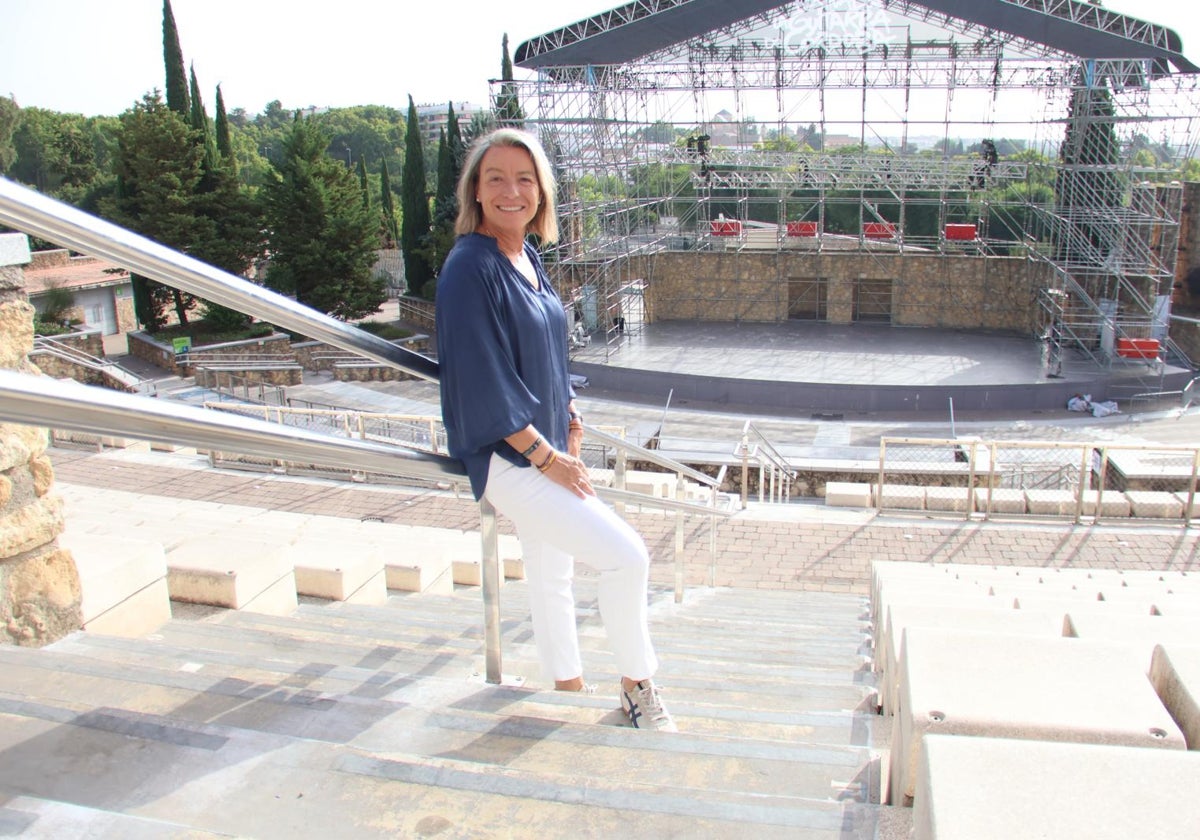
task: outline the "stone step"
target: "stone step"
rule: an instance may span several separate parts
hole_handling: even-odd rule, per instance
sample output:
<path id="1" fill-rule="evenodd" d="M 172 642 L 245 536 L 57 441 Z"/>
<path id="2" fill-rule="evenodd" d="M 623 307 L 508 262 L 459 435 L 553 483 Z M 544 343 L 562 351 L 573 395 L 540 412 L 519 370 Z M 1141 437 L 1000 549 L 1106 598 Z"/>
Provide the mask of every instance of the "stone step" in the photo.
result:
<path id="1" fill-rule="evenodd" d="M 870 767 L 871 755 L 866 746 L 787 743 L 689 731 L 665 743 L 657 733 L 640 733 L 627 727 L 612 695 L 571 697 L 516 687 L 491 687 L 477 680 L 449 678 L 425 679 L 419 687 L 401 680 L 385 693 L 320 691 L 303 679 L 280 677 L 268 683 L 224 677 L 216 681 L 207 672 L 184 673 L 111 665 L 64 652 L 30 666 L 19 657 L 0 650 L 8 685 L 44 702 L 85 714 L 91 709 L 145 719 L 170 719 L 176 726 L 196 726 L 208 723 L 263 733 L 290 734 L 413 761 L 441 757 L 526 769 L 548 777 L 571 772 L 577 758 L 602 777 L 618 774 L 632 751 L 651 750 L 635 767 L 653 766 L 666 779 L 702 779 L 709 790 L 735 789 L 745 794 L 823 799 L 833 794 L 846 801 L 867 802 L 870 780 L 860 777 L 864 766 Z"/>
<path id="2" fill-rule="evenodd" d="M 525 738 L 513 739 L 504 727 L 481 728 L 459 753 L 415 758 L 404 753 L 236 727 L 219 722 L 193 722 L 122 709 L 90 709 L 42 700 L 16 703 L 0 699 L 0 735 L 12 760 L 0 765 L 0 789 L 67 803 L 95 804 L 115 811 L 136 808 L 139 817 L 185 823 L 203 831 L 264 838 L 425 836 L 455 827 L 455 836 L 561 835 L 565 824 L 584 837 L 628 832 L 631 821 L 644 836 L 728 837 L 751 830 L 759 837 L 873 839 L 884 808 L 828 797 L 746 793 L 699 774 L 666 774 L 659 764 L 672 750 L 672 737 L 617 728 L 606 730 L 623 740 L 615 767 L 599 758 L 604 748 L 575 742 L 564 748 L 571 762 L 558 773 L 524 761 Z M 534 726 L 535 742 L 571 728 Z M 740 766 L 733 779 L 746 781 L 755 774 Z M 380 727 L 401 738 L 405 729 Z"/>
<path id="3" fill-rule="evenodd" d="M 208 609 L 192 619 L 176 618 L 145 640 L 77 633 L 42 650 L 0 649 L 7 687 L 0 697 L 0 737 L 37 766 L 37 788 L 20 792 L 89 806 L 100 800 L 118 811 L 137 801 L 139 818 L 155 818 L 167 813 L 202 831 L 254 836 L 416 836 L 439 826 L 470 836 L 493 836 L 518 819 L 522 831 L 561 836 L 564 823 L 587 835 L 620 830 L 630 821 L 654 836 L 723 837 L 753 831 L 757 837 L 874 838 L 895 811 L 877 805 L 881 763 L 872 729 L 878 717 L 853 710 L 870 689 L 859 672 L 836 663 L 860 663 L 861 598 L 766 593 L 763 612 L 777 614 L 785 628 L 759 617 L 767 639 L 756 639 L 745 594 L 717 589 L 675 606 L 668 591 L 653 591 L 651 621 L 664 665 L 659 680 L 682 732 L 672 735 L 632 731 L 617 707 L 614 682 L 593 695 L 538 690 L 528 621 L 513 596 L 503 617 L 505 668 L 529 673 L 527 686 L 483 684 L 479 594 L 461 589 L 452 595 L 393 595 L 385 605 L 306 601 L 290 617 Z M 774 656 L 817 647 L 816 637 L 786 638 L 786 624 L 807 628 L 825 612 L 841 625 L 821 645 L 824 668 L 788 667 Z M 585 664 L 612 673 L 587 607 L 581 610 Z M 96 790 L 107 776 L 123 795 L 102 798 Z M 67 742 L 90 762 L 70 762 L 60 753 Z M 14 784 L 16 769 L 0 769 L 0 791 Z M 581 603 L 594 598 L 594 581 L 581 580 Z M 343 826 L 332 829 L 331 813 L 341 813 Z"/>
<path id="4" fill-rule="evenodd" d="M 56 840 L 60 838 L 120 838 L 124 840 L 215 840 L 232 837 L 229 833 L 207 831 L 165 820 L 148 818 L 92 807 L 13 793 L 5 789 L 4 805 L 0 807 L 0 835 L 25 837 L 34 840 Z"/>

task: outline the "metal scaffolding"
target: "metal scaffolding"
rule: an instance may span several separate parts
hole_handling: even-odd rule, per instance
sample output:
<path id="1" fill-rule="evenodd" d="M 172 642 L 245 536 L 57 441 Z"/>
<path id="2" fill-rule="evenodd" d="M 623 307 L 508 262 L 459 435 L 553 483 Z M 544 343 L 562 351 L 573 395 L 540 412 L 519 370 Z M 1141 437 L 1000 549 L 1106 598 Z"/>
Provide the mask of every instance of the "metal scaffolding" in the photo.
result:
<path id="1" fill-rule="evenodd" d="M 797 0 L 787 3 L 715 3 L 710 0 L 639 0 L 521 44 L 516 61 L 537 75 L 515 85 L 528 128 L 539 133 L 554 159 L 562 185 L 563 239 L 548 257 L 566 271 L 575 310 L 592 337 L 615 347 L 657 313 L 645 313 L 642 275 L 660 254 L 675 251 L 852 250 L 863 254 L 1018 255 L 1047 264 L 1050 281 L 1038 293 L 1041 330 L 1057 357 L 1072 347 L 1107 365 L 1149 360 L 1126 351 L 1130 340 L 1159 340 L 1159 362 L 1169 352 L 1166 327 L 1175 268 L 1183 165 L 1197 154 L 1200 85 L 1172 30 L 1069 0 L 926 0 Z M 821 318 L 825 309 L 821 277 L 785 281 L 790 317 Z M 891 291 L 864 280 L 862 309 L 867 319 L 886 319 Z M 953 271 L 943 271 L 947 300 L 954 294 Z"/>

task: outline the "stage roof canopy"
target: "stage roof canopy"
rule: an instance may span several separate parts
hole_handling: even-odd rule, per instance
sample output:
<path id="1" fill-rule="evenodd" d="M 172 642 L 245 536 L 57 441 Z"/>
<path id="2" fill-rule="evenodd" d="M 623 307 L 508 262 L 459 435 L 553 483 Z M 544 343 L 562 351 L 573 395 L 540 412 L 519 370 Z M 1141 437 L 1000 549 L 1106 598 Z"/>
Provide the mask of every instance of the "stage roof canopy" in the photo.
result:
<path id="1" fill-rule="evenodd" d="M 889 11 L 906 16 L 924 18 L 943 16 L 982 29 L 1005 34 L 1065 55 L 1086 59 L 1152 59 L 1163 73 L 1168 62 L 1180 73 L 1200 73 L 1200 68 L 1183 56 L 1181 38 L 1171 29 L 1105 10 L 1099 6 L 1075 0 L 899 0 L 888 5 Z M 517 46 L 514 63 L 527 69 L 613 65 L 621 65 L 748 21 L 766 23 L 771 15 L 782 16 L 795 0 L 637 0 L 531 39 Z"/>

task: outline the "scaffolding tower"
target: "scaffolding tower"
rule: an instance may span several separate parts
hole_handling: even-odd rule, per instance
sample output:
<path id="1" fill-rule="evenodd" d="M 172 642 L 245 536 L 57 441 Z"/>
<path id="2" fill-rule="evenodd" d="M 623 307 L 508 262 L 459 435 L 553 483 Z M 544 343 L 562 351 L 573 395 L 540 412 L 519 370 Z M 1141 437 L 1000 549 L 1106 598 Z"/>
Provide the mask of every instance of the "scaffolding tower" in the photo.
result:
<path id="1" fill-rule="evenodd" d="M 1001 255 L 1026 257 L 1047 265 L 1045 288 L 1037 290 L 1038 329 L 1058 359 L 1071 347 L 1106 365 L 1165 360 L 1171 350 L 1167 330 L 1182 206 L 1180 181 L 1196 152 L 1200 85 L 1173 31 L 1072 0 L 796 0 L 790 1 L 638 0 L 523 43 L 515 62 L 537 74 L 515 84 L 527 127 L 541 136 L 560 174 L 563 238 L 547 258 L 567 271 L 569 296 L 586 329 L 614 349 L 646 321 L 643 268 L 665 251 L 855 250 L 865 254 Z M 954 295 L 953 271 L 946 269 L 944 294 Z M 820 312 L 819 301 L 799 309 Z"/>

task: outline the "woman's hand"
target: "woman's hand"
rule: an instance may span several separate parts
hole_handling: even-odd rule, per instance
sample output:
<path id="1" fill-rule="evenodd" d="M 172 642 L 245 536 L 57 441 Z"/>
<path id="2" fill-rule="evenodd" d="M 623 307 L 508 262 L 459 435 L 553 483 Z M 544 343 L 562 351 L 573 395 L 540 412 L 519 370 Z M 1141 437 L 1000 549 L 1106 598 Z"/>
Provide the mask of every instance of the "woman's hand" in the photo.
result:
<path id="1" fill-rule="evenodd" d="M 559 452 L 547 469 L 542 472 L 546 477 L 569 490 L 580 498 L 594 496 L 595 492 L 591 484 L 587 466 L 576 455 Z"/>

